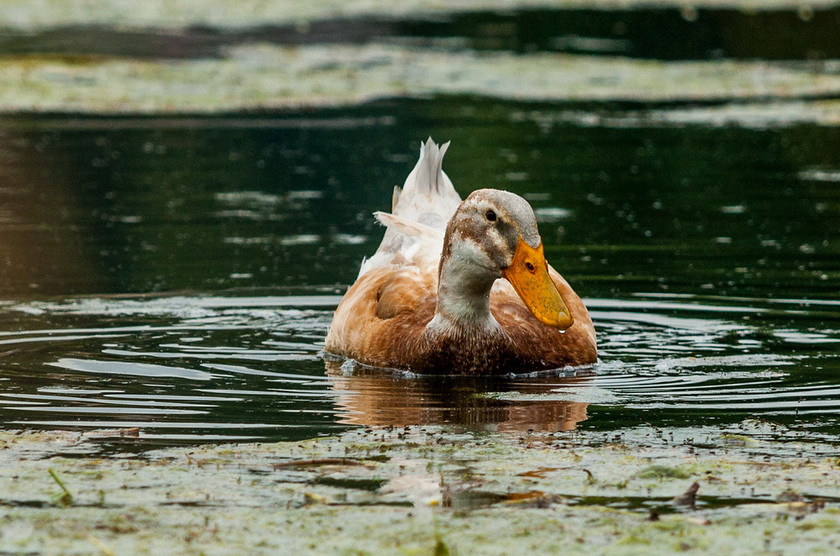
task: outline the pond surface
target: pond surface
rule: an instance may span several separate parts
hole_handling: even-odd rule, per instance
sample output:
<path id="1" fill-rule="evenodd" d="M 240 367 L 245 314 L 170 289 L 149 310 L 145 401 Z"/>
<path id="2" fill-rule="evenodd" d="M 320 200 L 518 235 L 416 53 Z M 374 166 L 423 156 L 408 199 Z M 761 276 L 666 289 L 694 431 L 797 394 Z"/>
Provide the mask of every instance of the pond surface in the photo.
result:
<path id="1" fill-rule="evenodd" d="M 609 123 L 597 123 L 600 109 L 585 105 L 529 104 L 456 97 L 430 100 L 392 100 L 356 108 L 239 116 L 188 118 L 4 117 L 0 122 L 0 418 L 4 428 L 114 429 L 150 445 L 245 439 L 293 439 L 333 433 L 351 426 L 453 423 L 488 430 L 610 430 L 638 424 L 693 426 L 737 422 L 751 416 L 829 435 L 840 430 L 840 128 L 817 125 L 753 129 L 644 123 L 638 112 L 612 106 Z M 420 141 L 428 137 L 452 143 L 443 166 L 463 196 L 478 187 L 505 188 L 527 197 L 536 210 L 549 259 L 585 298 L 598 330 L 601 361 L 593 368 L 536 377 L 469 379 L 396 376 L 327 364 L 318 356 L 333 310 L 364 256 L 372 253 L 383 235 L 370 213 L 389 208 L 392 186 L 402 182 L 415 162 Z M 593 115 L 568 124 L 568 112 Z"/>

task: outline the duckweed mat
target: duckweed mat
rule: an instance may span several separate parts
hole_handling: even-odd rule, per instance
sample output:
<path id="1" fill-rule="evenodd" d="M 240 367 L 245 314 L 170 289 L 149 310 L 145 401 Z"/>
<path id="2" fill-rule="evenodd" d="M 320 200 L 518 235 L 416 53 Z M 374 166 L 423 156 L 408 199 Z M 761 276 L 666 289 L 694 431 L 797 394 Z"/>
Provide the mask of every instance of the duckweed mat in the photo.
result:
<path id="1" fill-rule="evenodd" d="M 690 550 L 696 553 L 833 553 L 840 544 L 840 460 L 830 437 L 816 438 L 763 421 L 747 420 L 735 427 L 670 429 L 639 427 L 620 432 L 504 433 L 425 427 L 356 429 L 338 436 L 298 442 L 189 446 L 136 453 L 131 451 L 133 431 L 78 432 L 0 432 L 0 553 L 142 554 L 147 553 L 216 554 L 230 553 L 363 554 L 482 554 L 561 553 L 651 554 Z"/>

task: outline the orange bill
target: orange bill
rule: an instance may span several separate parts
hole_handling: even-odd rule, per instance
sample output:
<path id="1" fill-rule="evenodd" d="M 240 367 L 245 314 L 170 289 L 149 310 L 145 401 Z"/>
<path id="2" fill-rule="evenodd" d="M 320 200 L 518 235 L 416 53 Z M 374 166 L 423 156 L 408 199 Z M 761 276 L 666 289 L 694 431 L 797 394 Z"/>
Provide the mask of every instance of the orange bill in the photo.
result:
<path id="1" fill-rule="evenodd" d="M 520 238 L 511 265 L 503 271 L 503 275 L 512 285 L 526 306 L 538 320 L 550 326 L 565 330 L 574 324 L 574 320 L 568 308 L 556 287 L 550 278 L 542 244 L 535 248 L 530 247 L 525 241 Z"/>

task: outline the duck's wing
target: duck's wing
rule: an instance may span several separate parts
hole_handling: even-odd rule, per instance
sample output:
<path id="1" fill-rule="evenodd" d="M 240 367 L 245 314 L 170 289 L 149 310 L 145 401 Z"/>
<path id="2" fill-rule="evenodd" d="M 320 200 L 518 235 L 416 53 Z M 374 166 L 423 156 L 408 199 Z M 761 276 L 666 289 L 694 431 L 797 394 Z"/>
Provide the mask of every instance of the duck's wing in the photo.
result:
<path id="1" fill-rule="evenodd" d="M 396 365 L 413 341 L 419 337 L 434 314 L 439 263 L 446 226 L 462 200 L 442 169 L 442 160 L 449 143 L 439 146 L 430 139 L 421 145 L 419 160 L 401 188 L 395 187 L 391 213 L 375 213 L 377 220 L 387 228 L 384 237 L 375 254 L 363 263 L 357 280 L 349 289 L 336 310 L 325 344 L 325 351 L 350 357 L 371 365 L 383 366 Z"/>
<path id="2" fill-rule="evenodd" d="M 425 144 L 421 143 L 418 162 L 407 178 L 402 189 L 395 187 L 392 199 L 392 213 L 376 213 L 378 221 L 387 227 L 385 235 L 375 254 L 363 263 L 359 273 L 360 277 L 372 269 L 377 268 L 409 265 L 436 270 L 443 244 L 443 238 L 446 226 L 462 200 L 442 168 L 442 161 L 449 144 L 437 145 L 430 137 Z"/>

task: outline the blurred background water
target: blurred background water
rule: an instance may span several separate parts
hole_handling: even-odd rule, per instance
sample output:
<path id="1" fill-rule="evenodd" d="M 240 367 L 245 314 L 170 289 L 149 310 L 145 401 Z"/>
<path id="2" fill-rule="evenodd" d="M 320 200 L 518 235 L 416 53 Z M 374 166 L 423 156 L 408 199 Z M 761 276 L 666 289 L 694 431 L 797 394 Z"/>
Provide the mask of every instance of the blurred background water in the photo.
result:
<path id="1" fill-rule="evenodd" d="M 197 114 L 86 114 L 7 111 L 0 119 L 0 418 L 4 428 L 105 429 L 148 444 L 312 437 L 360 425 L 454 424 L 491 430 L 617 429 L 642 422 L 659 426 L 731 423 L 754 417 L 827 436 L 840 432 L 840 128 L 829 121 L 763 121 L 737 115 L 751 103 L 726 103 L 735 120 L 723 122 L 702 116 L 721 101 L 542 101 L 490 98 L 476 94 L 408 95 L 354 105 Z M 443 164 L 462 196 L 479 187 L 507 188 L 527 198 L 536 210 L 548 257 L 586 300 L 598 329 L 601 362 L 591 369 L 506 379 L 407 377 L 352 369 L 320 360 L 319 353 L 335 304 L 383 235 L 370 213 L 389 208 L 392 185 L 401 184 L 415 162 L 420 140 L 453 141 Z M 247 41 L 325 44 L 384 40 L 448 51 L 558 52 L 664 61 L 758 59 L 794 67 L 833 67 L 840 10 L 745 13 L 737 10 L 643 10 L 630 11 L 532 10 L 447 14 L 437 18 L 324 20 L 304 28 L 277 26 L 220 31 L 194 28 L 162 38 L 156 33 L 92 27 L 81 33 L 65 28 L 0 34 L 1 55 L 211 58 L 224 46 Z M 699 114 L 695 123 L 674 114 Z"/>

